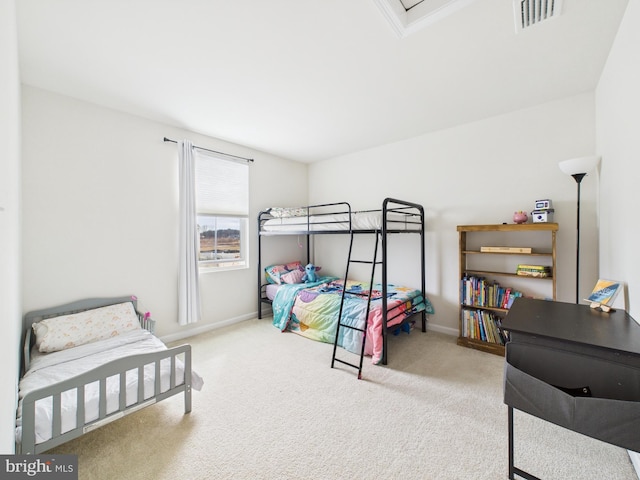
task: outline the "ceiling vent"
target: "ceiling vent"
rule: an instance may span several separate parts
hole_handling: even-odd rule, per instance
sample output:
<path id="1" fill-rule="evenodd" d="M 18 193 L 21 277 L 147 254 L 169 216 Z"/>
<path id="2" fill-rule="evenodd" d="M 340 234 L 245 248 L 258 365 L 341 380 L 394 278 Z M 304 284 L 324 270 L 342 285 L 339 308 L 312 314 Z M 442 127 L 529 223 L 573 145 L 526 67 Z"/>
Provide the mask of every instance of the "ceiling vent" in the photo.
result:
<path id="1" fill-rule="evenodd" d="M 562 0 L 513 0 L 514 4 L 514 12 L 516 28 L 516 32 L 518 32 L 549 19 L 554 18 L 560 15 L 562 7 Z"/>

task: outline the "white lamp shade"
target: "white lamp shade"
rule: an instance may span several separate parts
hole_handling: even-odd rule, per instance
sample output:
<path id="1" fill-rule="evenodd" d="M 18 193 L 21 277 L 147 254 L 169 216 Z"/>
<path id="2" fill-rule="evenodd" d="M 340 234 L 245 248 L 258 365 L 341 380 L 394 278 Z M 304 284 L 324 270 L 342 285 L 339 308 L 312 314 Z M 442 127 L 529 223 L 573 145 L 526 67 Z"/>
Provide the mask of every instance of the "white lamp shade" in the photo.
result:
<path id="1" fill-rule="evenodd" d="M 559 162 L 559 167 L 563 173 L 568 174 L 566 175 L 582 174 L 586 173 L 596 167 L 600 161 L 600 157 L 596 156 L 586 156 L 566 160 Z"/>

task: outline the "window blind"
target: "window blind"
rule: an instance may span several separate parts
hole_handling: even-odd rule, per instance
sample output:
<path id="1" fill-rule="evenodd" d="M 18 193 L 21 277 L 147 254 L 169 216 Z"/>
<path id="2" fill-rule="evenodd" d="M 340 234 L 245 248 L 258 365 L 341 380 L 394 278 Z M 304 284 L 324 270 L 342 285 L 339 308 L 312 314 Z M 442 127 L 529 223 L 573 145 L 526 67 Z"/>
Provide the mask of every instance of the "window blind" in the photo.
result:
<path id="1" fill-rule="evenodd" d="M 199 213 L 235 216 L 248 216 L 249 182 L 249 168 L 248 164 L 225 159 L 215 154 L 196 150 L 196 208 Z"/>

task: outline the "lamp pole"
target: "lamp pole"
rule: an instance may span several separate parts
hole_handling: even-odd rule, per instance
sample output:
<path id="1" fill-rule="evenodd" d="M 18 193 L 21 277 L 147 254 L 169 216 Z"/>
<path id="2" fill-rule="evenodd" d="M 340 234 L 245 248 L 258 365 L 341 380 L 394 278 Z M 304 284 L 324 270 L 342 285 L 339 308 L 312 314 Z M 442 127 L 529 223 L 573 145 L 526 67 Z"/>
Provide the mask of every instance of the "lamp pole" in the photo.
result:
<path id="1" fill-rule="evenodd" d="M 600 157 L 596 156 L 585 156 L 566 160 L 559 162 L 559 167 L 562 172 L 573 177 L 577 184 L 577 218 L 576 225 L 577 229 L 576 238 L 576 290 L 575 294 L 576 304 L 579 304 L 579 276 L 580 254 L 580 194 L 581 182 L 588 172 L 597 166 L 600 161 Z"/>
<path id="2" fill-rule="evenodd" d="M 587 173 L 578 173 L 570 175 L 575 179 L 577 185 L 577 219 L 576 223 L 577 227 L 576 238 L 576 282 L 575 303 L 579 305 L 579 276 L 580 254 L 580 192 L 581 182 L 584 177 Z"/>

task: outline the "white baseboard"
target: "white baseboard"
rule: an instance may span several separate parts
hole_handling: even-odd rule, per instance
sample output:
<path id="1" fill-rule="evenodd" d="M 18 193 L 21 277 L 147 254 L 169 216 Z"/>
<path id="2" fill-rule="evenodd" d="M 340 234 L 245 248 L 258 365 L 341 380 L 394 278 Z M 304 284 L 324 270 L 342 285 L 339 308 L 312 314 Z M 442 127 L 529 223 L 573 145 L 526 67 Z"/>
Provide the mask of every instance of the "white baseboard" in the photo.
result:
<path id="1" fill-rule="evenodd" d="M 175 333 L 160 337 L 163 342 L 167 344 L 173 342 L 221 328 L 228 326 L 247 320 L 257 318 L 257 312 L 253 312 L 237 317 L 236 317 L 212 324 L 203 325 L 197 328 L 193 328 L 180 332 Z M 448 327 L 427 322 L 427 330 L 458 337 L 458 330 L 454 328 Z M 263 317 L 269 317 L 273 314 L 270 312 L 263 312 Z"/>
<path id="2" fill-rule="evenodd" d="M 459 336 L 458 330 L 454 328 L 439 325 L 428 322 L 427 325 L 427 329 L 432 331 L 449 335 L 454 336 Z"/>
<path id="3" fill-rule="evenodd" d="M 628 451 L 630 458 L 636 472 L 636 474 L 640 479 L 640 453 L 632 451 Z"/>
<path id="4" fill-rule="evenodd" d="M 251 313 L 219 322 L 203 325 L 197 328 L 193 328 L 180 332 L 175 333 L 160 337 L 161 340 L 165 343 L 169 343 L 177 341 L 204 333 L 251 319 L 257 318 L 257 311 Z"/>

